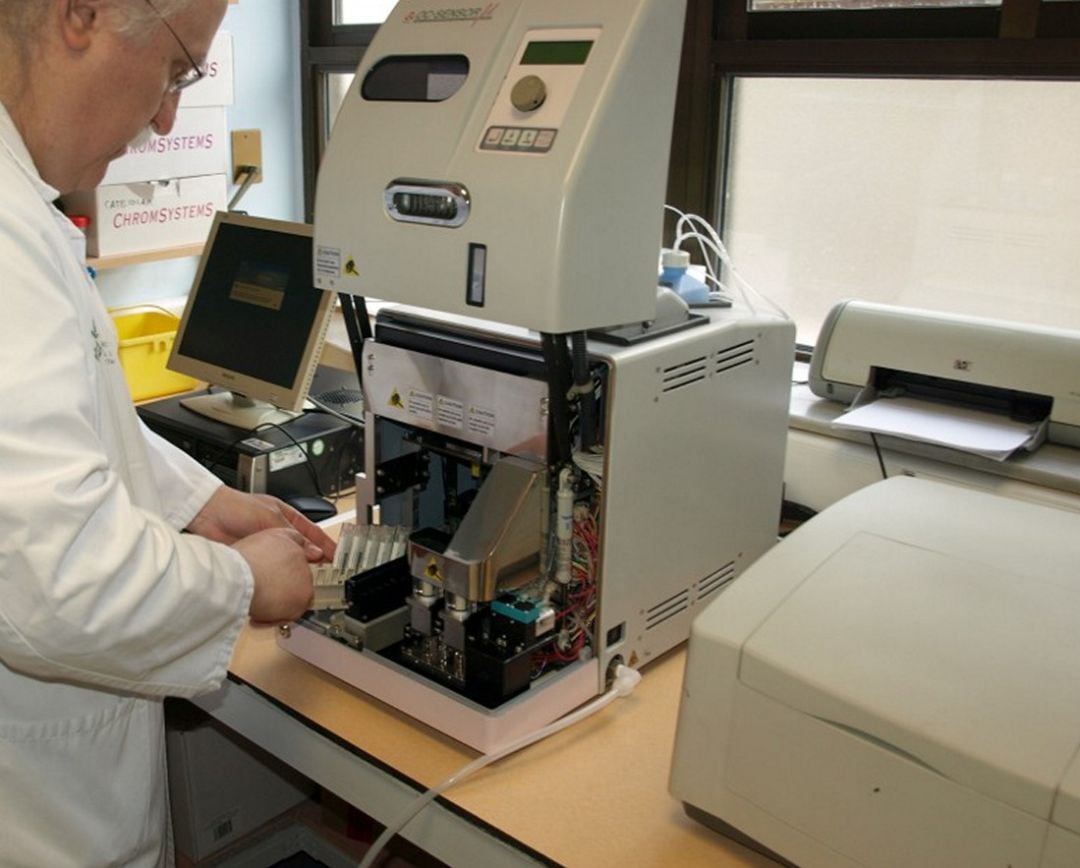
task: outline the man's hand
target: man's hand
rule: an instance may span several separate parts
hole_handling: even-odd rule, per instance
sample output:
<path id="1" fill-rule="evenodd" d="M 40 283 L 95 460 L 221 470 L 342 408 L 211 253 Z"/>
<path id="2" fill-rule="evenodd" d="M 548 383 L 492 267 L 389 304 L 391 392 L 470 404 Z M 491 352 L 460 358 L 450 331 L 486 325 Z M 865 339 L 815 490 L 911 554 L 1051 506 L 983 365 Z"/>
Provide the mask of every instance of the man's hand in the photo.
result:
<path id="1" fill-rule="evenodd" d="M 310 606 L 314 595 L 311 570 L 305 550 L 313 547 L 300 532 L 292 528 L 277 527 L 257 532 L 235 542 L 233 546 L 248 562 L 254 578 L 254 590 L 249 610 L 252 620 L 259 622 L 280 622 L 298 619 Z"/>
<path id="2" fill-rule="evenodd" d="M 277 528 L 291 528 L 297 531 L 303 539 L 303 548 L 308 561 L 319 562 L 332 560 L 336 544 L 326 533 L 296 510 L 274 497 L 268 495 L 244 493 L 223 485 L 211 497 L 187 527 L 188 531 L 215 541 L 231 545 L 261 531 Z"/>
<path id="3" fill-rule="evenodd" d="M 221 485 L 187 527 L 188 531 L 234 547 L 248 562 L 254 578 L 254 590 L 249 612 L 255 622 L 281 622 L 299 618 L 310 606 L 313 596 L 313 588 L 310 564 L 332 560 L 336 544 L 326 533 L 296 510 L 274 497 L 241 492 Z"/>

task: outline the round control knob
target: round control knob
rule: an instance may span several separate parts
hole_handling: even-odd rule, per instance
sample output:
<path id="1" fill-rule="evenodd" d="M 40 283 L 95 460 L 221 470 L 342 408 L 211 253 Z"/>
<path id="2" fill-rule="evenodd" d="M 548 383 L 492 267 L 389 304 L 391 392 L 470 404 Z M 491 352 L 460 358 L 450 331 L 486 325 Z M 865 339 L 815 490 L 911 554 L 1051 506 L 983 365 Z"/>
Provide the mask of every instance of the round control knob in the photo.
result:
<path id="1" fill-rule="evenodd" d="M 535 111 L 543 104 L 547 96 L 546 86 L 543 80 L 535 75 L 527 75 L 519 80 L 513 87 L 511 94 L 511 101 L 514 107 L 520 111 L 525 112 Z"/>

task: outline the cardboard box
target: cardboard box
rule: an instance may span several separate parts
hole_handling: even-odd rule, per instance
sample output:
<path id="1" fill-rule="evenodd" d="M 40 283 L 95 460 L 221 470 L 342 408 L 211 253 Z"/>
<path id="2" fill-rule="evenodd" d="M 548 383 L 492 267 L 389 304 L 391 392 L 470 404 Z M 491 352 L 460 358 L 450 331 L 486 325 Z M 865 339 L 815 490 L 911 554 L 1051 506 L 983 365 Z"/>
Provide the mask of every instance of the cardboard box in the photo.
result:
<path id="1" fill-rule="evenodd" d="M 242 741 L 215 722 L 208 719 L 188 718 L 178 722 L 171 713 L 166 739 L 170 802 L 176 851 L 197 862 L 254 831 L 268 821 L 308 799 L 314 793 L 314 786 L 305 778 L 264 752 Z"/>
<path id="2" fill-rule="evenodd" d="M 212 43 L 206 59 L 207 76 L 201 81 L 182 92 L 180 105 L 185 108 L 232 105 L 234 101 L 233 43 L 231 34 L 219 30 Z"/>
<path id="3" fill-rule="evenodd" d="M 141 252 L 205 242 L 216 211 L 227 206 L 225 174 L 196 177 L 184 177 L 171 180 L 102 186 L 90 192 L 76 193 L 64 198 L 68 214 L 83 214 L 91 218 L 87 234 L 87 251 L 89 256 L 100 257 Z"/>
<path id="4" fill-rule="evenodd" d="M 126 153 L 111 163 L 101 183 L 105 185 L 123 184 L 132 182 L 230 173 L 230 146 L 226 123 L 226 112 L 223 106 L 183 107 L 178 109 L 174 128 L 165 136 L 152 135 L 148 141 L 128 148 Z"/>

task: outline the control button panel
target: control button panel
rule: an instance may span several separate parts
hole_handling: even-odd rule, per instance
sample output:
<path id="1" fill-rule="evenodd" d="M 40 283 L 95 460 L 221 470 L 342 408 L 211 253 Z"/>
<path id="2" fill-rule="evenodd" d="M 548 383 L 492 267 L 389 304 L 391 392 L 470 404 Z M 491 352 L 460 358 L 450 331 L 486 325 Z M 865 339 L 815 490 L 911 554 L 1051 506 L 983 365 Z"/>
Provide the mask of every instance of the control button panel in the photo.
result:
<path id="1" fill-rule="evenodd" d="M 550 150 L 556 138 L 557 130 L 545 128 L 541 129 L 517 127 L 490 126 L 481 141 L 480 150 L 540 153 L 545 153 Z"/>
<path id="2" fill-rule="evenodd" d="M 478 151 L 538 155 L 550 151 L 575 99 L 602 34 L 602 27 L 557 28 L 537 27 L 529 29 L 523 34 L 488 113 L 476 146 Z"/>

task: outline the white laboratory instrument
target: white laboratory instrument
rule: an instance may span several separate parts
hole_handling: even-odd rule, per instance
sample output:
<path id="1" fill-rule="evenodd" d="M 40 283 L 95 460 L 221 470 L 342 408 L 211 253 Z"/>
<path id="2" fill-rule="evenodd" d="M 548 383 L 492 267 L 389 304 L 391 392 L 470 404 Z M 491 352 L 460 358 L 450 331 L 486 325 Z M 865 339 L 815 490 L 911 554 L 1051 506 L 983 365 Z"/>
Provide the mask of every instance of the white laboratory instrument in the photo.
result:
<path id="1" fill-rule="evenodd" d="M 705 325 L 632 347 L 589 341 L 590 371 L 603 395 L 599 408 L 602 448 L 549 481 L 548 397 L 538 339 L 414 311 L 381 311 L 374 340 L 365 343 L 366 467 L 376 469 L 359 480 L 358 513 L 392 526 L 419 524 L 397 576 L 386 571 L 348 581 L 338 610 L 317 611 L 281 640 L 282 647 L 465 743 L 486 751 L 541 726 L 604 690 L 609 665 L 621 662 L 638 668 L 686 639 L 693 615 L 776 541 L 794 333 L 792 324 L 739 309 L 718 311 Z M 567 573 L 560 576 L 558 551 L 565 540 Z"/>
<path id="2" fill-rule="evenodd" d="M 317 287 L 394 301 L 555 333 L 652 319 L 655 314 L 655 285 L 675 97 L 685 13 L 685 0 L 510 0 L 458 9 L 426 0 L 404 0 L 378 30 L 339 113 L 318 177 L 315 225 Z"/>
<path id="3" fill-rule="evenodd" d="M 760 559 L 693 623 L 670 787 L 692 816 L 806 868 L 856 866 L 1068 866 L 1080 864 L 1080 526 L 1078 514 L 940 483 L 897 476 L 864 489 L 823 511 Z"/>
<path id="4" fill-rule="evenodd" d="M 382 309 L 358 363 L 365 399 L 365 471 L 357 480 L 357 518 L 362 526 L 410 528 L 406 556 L 345 580 L 339 591 L 320 583 L 321 606 L 281 638 L 281 646 L 470 746 L 487 751 L 529 732 L 602 692 L 616 663 L 639 667 L 685 639 L 693 614 L 776 540 L 795 327 L 745 305 L 692 312 L 668 290 L 658 305 L 657 258 L 684 10 L 682 0 L 511 0 L 463 10 L 405 0 L 378 31 L 340 113 L 320 175 L 315 215 L 315 274 L 320 287 L 402 303 Z"/>

